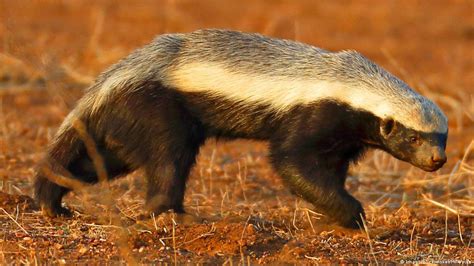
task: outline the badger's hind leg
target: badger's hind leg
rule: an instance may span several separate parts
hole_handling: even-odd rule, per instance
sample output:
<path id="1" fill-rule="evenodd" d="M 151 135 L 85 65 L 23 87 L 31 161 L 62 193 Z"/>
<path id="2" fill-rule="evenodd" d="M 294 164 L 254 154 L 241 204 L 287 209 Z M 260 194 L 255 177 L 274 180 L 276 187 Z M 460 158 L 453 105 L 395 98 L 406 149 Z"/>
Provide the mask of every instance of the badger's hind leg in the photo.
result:
<path id="1" fill-rule="evenodd" d="M 98 126 L 97 130 L 102 131 L 113 141 L 122 145 L 119 149 L 120 154 L 124 154 L 132 164 L 144 170 L 147 182 L 146 199 L 146 211 L 156 214 L 169 210 L 177 212 L 183 212 L 183 201 L 186 182 L 191 168 L 195 162 L 196 156 L 205 139 L 205 133 L 204 126 L 187 110 L 184 97 L 175 91 L 164 87 L 158 83 L 145 83 L 138 89 L 128 91 L 114 99 L 114 105 L 110 104 L 104 112 L 107 113 L 107 119 L 102 119 L 96 123 Z"/>
<path id="2" fill-rule="evenodd" d="M 56 141 L 52 146 L 45 161 L 40 166 L 37 172 L 35 183 L 35 197 L 44 214 L 51 217 L 58 216 L 70 216 L 71 212 L 67 209 L 61 206 L 63 196 L 72 189 L 58 184 L 60 180 L 53 180 L 59 178 L 73 178 L 86 183 L 95 183 L 98 181 L 97 172 L 93 163 L 87 153 L 83 144 L 74 129 L 70 128 L 58 136 Z M 104 147 L 97 146 L 99 154 L 102 158 L 104 162 L 107 174 L 109 179 L 123 175 L 133 170 L 130 166 L 119 158 L 116 153 Z"/>
<path id="3" fill-rule="evenodd" d="M 56 137 L 50 148 L 44 161 L 40 163 L 36 172 L 34 187 L 35 198 L 43 213 L 44 214 L 51 217 L 60 215 L 67 216 L 71 214 L 69 210 L 61 206 L 62 197 L 71 189 L 57 184 L 58 180 L 54 180 L 52 176 L 63 176 L 68 178 L 68 172 L 67 167 L 70 162 L 76 157 L 83 146 L 78 137 L 78 134 L 70 126 L 66 129 L 62 130 Z M 63 125 L 63 128 L 68 127 Z"/>
<path id="4" fill-rule="evenodd" d="M 70 190 L 55 183 L 50 180 L 40 173 L 36 176 L 34 187 L 35 191 L 35 196 L 36 200 L 40 207 L 44 215 L 52 217 L 59 216 L 71 216 L 71 212 L 67 209 L 61 206 L 62 197 Z"/>

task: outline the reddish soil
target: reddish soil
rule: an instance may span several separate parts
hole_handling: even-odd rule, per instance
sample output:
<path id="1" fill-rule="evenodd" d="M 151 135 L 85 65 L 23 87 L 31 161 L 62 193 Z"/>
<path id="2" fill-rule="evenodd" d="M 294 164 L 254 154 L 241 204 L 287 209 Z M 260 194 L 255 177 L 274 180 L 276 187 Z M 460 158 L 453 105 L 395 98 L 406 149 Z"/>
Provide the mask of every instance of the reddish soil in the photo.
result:
<path id="1" fill-rule="evenodd" d="M 474 171 L 474 7 L 473 1 L 328 1 L 324 2 L 304 1 L 150 1 L 16 1 L 0 0 L 0 264 L 45 263 L 103 263 L 107 262 L 148 263 L 164 262 L 171 263 L 201 262 L 213 264 L 290 263 L 359 263 L 380 262 L 473 263 Z M 346 186 L 364 205 L 367 213 L 366 230 L 347 230 L 326 223 L 324 216 L 313 211 L 312 206 L 293 196 L 283 184 L 266 159 L 268 151 L 265 143 L 246 141 L 223 142 L 209 141 L 202 150 L 189 181 L 185 202 L 188 215 L 165 214 L 140 220 L 145 185 L 140 170 L 108 185 L 102 184 L 69 194 L 65 199 L 67 206 L 75 211 L 73 218 L 45 218 L 31 199 L 34 168 L 61 122 L 96 75 L 132 50 L 150 41 L 155 35 L 167 32 L 185 32 L 208 27 L 223 27 L 299 40 L 331 50 L 350 49 L 358 50 L 404 80 L 421 93 L 437 102 L 450 118 L 450 133 L 447 151 L 449 163 L 436 173 L 426 173 L 379 151 L 370 152 L 361 163 L 352 168 Z"/>

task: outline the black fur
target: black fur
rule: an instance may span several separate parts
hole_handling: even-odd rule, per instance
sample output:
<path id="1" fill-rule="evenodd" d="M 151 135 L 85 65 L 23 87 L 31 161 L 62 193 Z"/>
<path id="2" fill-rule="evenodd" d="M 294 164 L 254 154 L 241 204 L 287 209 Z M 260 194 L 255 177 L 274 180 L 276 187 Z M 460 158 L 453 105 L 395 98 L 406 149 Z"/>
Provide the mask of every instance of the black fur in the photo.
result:
<path id="1" fill-rule="evenodd" d="M 421 132 L 408 128 L 401 124 L 393 120 L 388 122 L 391 124 L 390 132 L 387 138 L 381 138 L 379 148 L 391 153 L 395 157 L 401 160 L 410 162 L 412 164 L 426 171 L 434 171 L 440 168 L 447 160 L 444 150 L 445 150 L 447 142 L 447 134 L 437 133 L 431 133 Z"/>
<path id="2" fill-rule="evenodd" d="M 139 88 L 114 95 L 94 113 L 84 111 L 79 117 L 87 126 L 88 133 L 94 138 L 101 154 L 105 159 L 109 178 L 120 176 L 140 167 L 144 168 L 148 180 L 147 208 L 157 214 L 170 209 L 183 213 L 183 200 L 186 181 L 200 147 L 208 137 L 249 138 L 270 141 L 271 162 L 293 192 L 311 203 L 319 210 L 326 213 L 339 224 L 352 228 L 360 226 L 364 212 L 360 203 L 345 190 L 344 186 L 349 164 L 357 161 L 369 147 L 382 148 L 386 145 L 380 131 L 383 121 L 368 112 L 353 109 L 349 105 L 333 101 L 321 101 L 313 104 L 296 106 L 282 114 L 275 113 L 270 106 L 233 102 L 214 96 L 198 93 L 182 93 L 172 88 L 167 88 L 156 82 L 144 82 Z M 49 164 L 63 166 L 78 179 L 91 183 L 98 181 L 93 165 L 74 129 L 70 128 L 53 144 L 49 152 Z M 61 207 L 61 199 L 68 189 L 51 182 L 39 171 L 36 183 L 36 197 L 46 213 L 52 215 L 67 214 L 67 210 Z"/>

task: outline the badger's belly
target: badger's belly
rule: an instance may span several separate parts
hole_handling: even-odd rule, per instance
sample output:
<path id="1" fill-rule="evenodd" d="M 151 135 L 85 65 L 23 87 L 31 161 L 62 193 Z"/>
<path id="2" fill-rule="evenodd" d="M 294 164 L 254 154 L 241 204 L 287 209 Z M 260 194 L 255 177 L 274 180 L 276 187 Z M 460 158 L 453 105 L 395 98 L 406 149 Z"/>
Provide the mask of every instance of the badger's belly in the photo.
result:
<path id="1" fill-rule="evenodd" d="M 282 121 L 282 116 L 277 114 L 269 105 L 244 103 L 230 100 L 218 95 L 212 95 L 205 93 L 200 93 L 178 92 L 184 99 L 184 103 L 187 110 L 195 117 L 202 122 L 208 131 L 208 135 L 235 138 L 266 139 L 271 137 L 280 126 Z"/>

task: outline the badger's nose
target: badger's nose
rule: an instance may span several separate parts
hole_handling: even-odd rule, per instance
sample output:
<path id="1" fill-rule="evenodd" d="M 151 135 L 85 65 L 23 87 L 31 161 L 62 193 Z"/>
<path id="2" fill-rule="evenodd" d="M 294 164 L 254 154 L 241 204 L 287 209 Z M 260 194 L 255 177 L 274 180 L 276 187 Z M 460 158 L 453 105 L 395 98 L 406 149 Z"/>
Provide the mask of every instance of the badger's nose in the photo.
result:
<path id="1" fill-rule="evenodd" d="M 446 155 L 444 151 L 440 149 L 435 149 L 433 152 L 432 157 L 431 155 L 431 160 L 434 165 L 443 165 L 447 160 L 447 159 Z"/>

